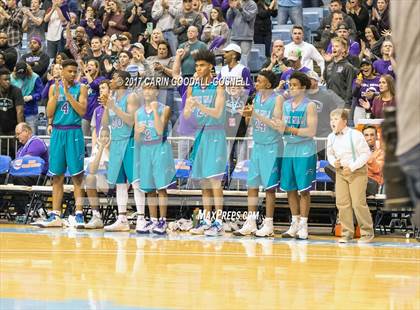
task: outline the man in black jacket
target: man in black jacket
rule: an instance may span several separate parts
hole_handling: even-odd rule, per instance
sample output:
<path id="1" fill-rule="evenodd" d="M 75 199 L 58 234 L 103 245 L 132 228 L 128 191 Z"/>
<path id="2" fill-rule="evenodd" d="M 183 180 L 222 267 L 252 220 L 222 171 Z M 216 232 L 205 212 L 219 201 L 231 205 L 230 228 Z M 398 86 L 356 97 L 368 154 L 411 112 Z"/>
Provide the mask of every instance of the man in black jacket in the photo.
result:
<path id="1" fill-rule="evenodd" d="M 0 135 L 14 135 L 16 125 L 24 120 L 24 114 L 23 110 L 24 102 L 21 90 L 18 88 L 10 84 L 10 71 L 6 68 L 0 68 Z M 7 154 L 13 158 L 14 156 L 14 147 L 10 148 L 9 153 L 8 150 L 7 143 L 2 143 L 0 153 L 3 154 Z"/>
<path id="2" fill-rule="evenodd" d="M 17 61 L 17 52 L 15 48 L 9 46 L 8 43 L 8 36 L 6 32 L 4 31 L 0 31 L 0 51 L 4 53 L 5 59 L 5 64 L 7 68 L 11 71 L 13 71 Z"/>
<path id="3" fill-rule="evenodd" d="M 324 72 L 324 79 L 327 85 L 327 88 L 332 90 L 340 97 L 345 101 L 345 107 L 350 109 L 352 101 L 352 83 L 355 76 L 356 76 L 357 70 L 354 66 L 350 64 L 348 60 L 345 58 L 347 53 L 347 41 L 342 38 L 337 37 L 332 39 L 332 52 L 333 60 L 326 68 Z"/>
<path id="4" fill-rule="evenodd" d="M 24 61 L 32 67 L 32 71 L 36 73 L 41 77 L 43 76 L 48 69 L 50 59 L 48 55 L 42 51 L 41 46 L 42 48 L 42 42 L 40 37 L 35 36 L 30 39 L 29 45 L 31 52 L 26 54 L 22 56 L 22 60 Z"/>

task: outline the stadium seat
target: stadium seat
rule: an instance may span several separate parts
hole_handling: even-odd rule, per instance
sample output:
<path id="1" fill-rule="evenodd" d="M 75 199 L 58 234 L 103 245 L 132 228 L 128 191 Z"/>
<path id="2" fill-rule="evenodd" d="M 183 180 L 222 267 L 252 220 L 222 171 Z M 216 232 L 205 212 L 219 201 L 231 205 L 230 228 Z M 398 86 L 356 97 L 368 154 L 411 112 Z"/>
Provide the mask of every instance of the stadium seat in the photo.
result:
<path id="1" fill-rule="evenodd" d="M 272 41 L 279 40 L 281 40 L 285 43 L 283 44 L 287 44 L 291 42 L 291 30 L 293 26 L 294 25 L 285 24 L 283 25 L 277 25 L 273 28 L 272 33 Z"/>
<path id="2" fill-rule="evenodd" d="M 265 51 L 263 54 L 260 54 L 260 50 L 258 49 L 252 48 L 250 52 L 249 58 L 248 61 L 248 66 L 252 74 L 260 71 L 266 59 L 265 55 Z"/>
<path id="3" fill-rule="evenodd" d="M 303 19 L 305 27 L 309 28 L 311 31 L 315 31 L 319 28 L 320 24 L 320 20 L 319 15 L 317 12 L 304 12 L 303 15 Z"/>

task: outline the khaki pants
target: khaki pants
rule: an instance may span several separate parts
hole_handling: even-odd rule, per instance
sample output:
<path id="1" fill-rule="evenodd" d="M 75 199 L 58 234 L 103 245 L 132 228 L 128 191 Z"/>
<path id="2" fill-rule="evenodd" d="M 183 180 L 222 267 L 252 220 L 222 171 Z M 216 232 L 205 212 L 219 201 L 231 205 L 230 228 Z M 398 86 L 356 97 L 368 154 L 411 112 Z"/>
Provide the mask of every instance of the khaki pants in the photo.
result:
<path id="1" fill-rule="evenodd" d="M 344 237 L 353 238 L 354 233 L 353 210 L 361 231 L 361 236 L 374 235 L 372 219 L 366 200 L 366 191 L 368 178 L 367 175 L 367 168 L 365 166 L 344 177 L 341 169 L 337 169 L 336 180 L 336 204 L 339 211 L 339 219 L 342 226 L 342 236 Z"/>

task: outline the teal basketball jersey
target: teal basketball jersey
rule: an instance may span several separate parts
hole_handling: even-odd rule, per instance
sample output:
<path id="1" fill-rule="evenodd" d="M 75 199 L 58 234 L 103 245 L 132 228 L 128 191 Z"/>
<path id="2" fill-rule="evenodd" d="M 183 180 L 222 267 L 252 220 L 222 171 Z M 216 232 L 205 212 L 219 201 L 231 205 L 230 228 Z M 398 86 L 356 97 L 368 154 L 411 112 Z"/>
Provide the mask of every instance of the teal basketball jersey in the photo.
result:
<path id="1" fill-rule="evenodd" d="M 292 105 L 293 99 L 290 99 L 284 102 L 283 107 L 283 117 L 285 121 L 287 127 L 300 128 L 307 128 L 307 108 L 310 101 L 306 96 L 297 107 L 293 110 Z M 297 143 L 313 139 L 310 137 L 304 137 L 288 134 L 285 133 L 284 138 L 286 142 L 291 143 Z"/>
<path id="2" fill-rule="evenodd" d="M 252 119 L 252 133 L 254 142 L 261 144 L 270 144 L 278 142 L 280 138 L 280 133 L 269 126 L 268 126 L 259 120 L 254 116 Z M 276 95 L 274 92 L 263 102 L 260 94 L 258 92 L 254 100 L 254 111 L 259 114 L 271 119 L 273 114 L 276 102 Z"/>
<path id="3" fill-rule="evenodd" d="M 159 141 L 162 139 L 162 135 L 159 135 L 156 130 L 154 124 L 154 114 L 151 110 L 149 114 L 146 111 L 145 105 L 141 106 L 137 111 L 136 121 L 141 124 L 145 124 L 146 128 L 142 134 L 141 133 L 140 139 L 142 143 L 148 142 Z M 158 114 L 160 118 L 162 116 L 165 107 L 166 106 L 158 102 Z M 164 136 L 166 132 L 164 131 L 163 137 Z"/>
<path id="4" fill-rule="evenodd" d="M 109 121 L 111 128 L 111 134 L 112 140 L 122 140 L 130 138 L 133 134 L 133 126 L 128 125 L 114 112 L 110 110 L 109 113 Z M 114 96 L 115 101 L 115 105 L 119 107 L 122 111 L 127 112 L 127 103 L 128 93 L 126 93 L 119 101 Z"/>
<path id="5" fill-rule="evenodd" d="M 57 126 L 81 126 L 82 117 L 74 109 L 66 98 L 64 93 L 64 89 L 60 82 L 59 91 L 59 96 L 57 102 L 53 120 L 53 124 Z M 76 83 L 69 88 L 69 92 L 73 98 L 77 101 L 79 100 L 81 85 L 80 83 Z"/>
<path id="6" fill-rule="evenodd" d="M 218 84 L 213 81 L 205 88 L 203 88 L 198 84 L 194 84 L 192 88 L 192 96 L 197 98 L 201 103 L 207 107 L 211 108 L 215 108 L 215 102 Z M 195 108 L 193 112 L 198 124 L 202 127 L 205 126 L 224 126 L 225 118 L 226 118 L 225 113 L 225 109 L 223 109 L 222 115 L 217 119 L 207 115 L 200 111 L 199 109 Z"/>

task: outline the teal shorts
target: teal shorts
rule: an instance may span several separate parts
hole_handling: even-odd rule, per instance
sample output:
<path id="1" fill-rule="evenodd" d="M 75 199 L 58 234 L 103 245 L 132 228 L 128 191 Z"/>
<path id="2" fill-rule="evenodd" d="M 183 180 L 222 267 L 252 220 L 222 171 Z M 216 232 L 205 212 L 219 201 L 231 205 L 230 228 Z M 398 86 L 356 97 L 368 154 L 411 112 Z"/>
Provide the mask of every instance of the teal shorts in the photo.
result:
<path id="1" fill-rule="evenodd" d="M 111 140 L 110 148 L 109 161 L 107 175 L 107 180 L 109 184 L 123 184 L 128 182 L 133 184 L 134 178 L 134 168 L 133 164 L 134 160 L 134 138 L 130 137 L 129 139 L 115 140 Z"/>
<path id="2" fill-rule="evenodd" d="M 221 177 L 225 174 L 227 161 L 227 148 L 226 137 L 224 129 L 208 129 L 200 132 L 196 136 L 190 160 L 193 162 L 192 167 L 192 172 L 191 177 L 194 179 L 203 179 L 217 177 Z"/>
<path id="3" fill-rule="evenodd" d="M 254 143 L 249 164 L 249 168 L 247 180 L 247 186 L 250 188 L 259 188 L 259 186 L 263 186 L 265 190 L 267 190 L 278 186 L 280 182 L 282 156 L 283 148 L 283 143 L 281 140 L 279 143 L 273 144 L 260 144 Z"/>
<path id="4" fill-rule="evenodd" d="M 85 143 L 83 133 L 81 128 L 69 129 L 61 129 L 53 128 L 50 141 L 49 154 L 49 172 L 53 175 L 64 175 L 68 167 L 69 174 L 73 176 L 82 173 L 84 170 Z"/>
<path id="5" fill-rule="evenodd" d="M 139 169 L 140 189 L 144 192 L 151 192 L 156 190 L 165 189 L 175 182 L 175 172 L 176 174 L 171 144 L 167 142 L 149 145 L 145 144 L 140 145 L 139 150 Z"/>
<path id="6" fill-rule="evenodd" d="M 310 189 L 313 183 L 316 179 L 316 163 L 317 165 L 316 145 L 314 140 L 309 140 L 298 143 L 285 143 L 284 154 L 282 160 L 281 190 L 286 191 L 304 191 Z"/>

